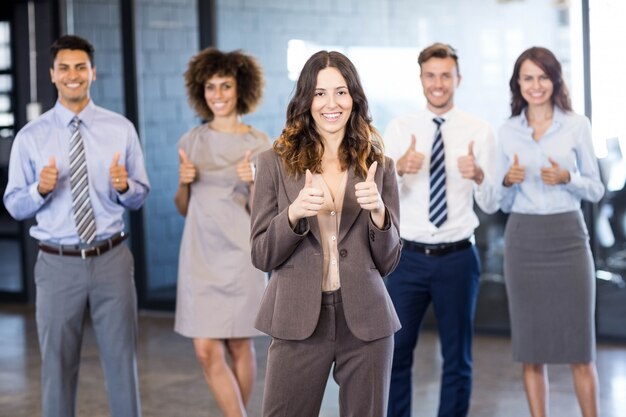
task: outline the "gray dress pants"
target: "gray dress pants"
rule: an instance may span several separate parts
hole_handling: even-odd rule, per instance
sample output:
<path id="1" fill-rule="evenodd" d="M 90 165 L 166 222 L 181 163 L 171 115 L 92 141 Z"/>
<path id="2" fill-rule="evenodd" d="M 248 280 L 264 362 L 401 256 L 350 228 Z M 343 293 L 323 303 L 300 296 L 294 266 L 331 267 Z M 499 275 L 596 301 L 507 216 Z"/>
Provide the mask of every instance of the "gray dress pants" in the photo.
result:
<path id="1" fill-rule="evenodd" d="M 393 335 L 380 339 L 367 342 L 357 339 L 348 328 L 343 311 L 340 290 L 329 293 L 323 293 L 319 322 L 314 332 L 309 338 L 301 341 L 291 340 L 273 339 L 268 352 L 263 408 L 263 417 L 318 417 L 329 373 L 334 363 L 333 376 L 339 387 L 340 417 L 386 417 L 393 349 Z"/>
<path id="2" fill-rule="evenodd" d="M 90 312 L 104 372 L 109 403 L 112 417 L 137 417 L 141 416 L 136 361 L 137 320 L 136 293 L 134 283 L 134 265 L 132 255 L 124 243 L 101 255 L 87 258 L 62 256 L 40 252 L 35 266 L 36 298 L 36 318 L 42 361 L 42 417 L 75 417 L 76 400 L 83 330 L 86 311 Z"/>

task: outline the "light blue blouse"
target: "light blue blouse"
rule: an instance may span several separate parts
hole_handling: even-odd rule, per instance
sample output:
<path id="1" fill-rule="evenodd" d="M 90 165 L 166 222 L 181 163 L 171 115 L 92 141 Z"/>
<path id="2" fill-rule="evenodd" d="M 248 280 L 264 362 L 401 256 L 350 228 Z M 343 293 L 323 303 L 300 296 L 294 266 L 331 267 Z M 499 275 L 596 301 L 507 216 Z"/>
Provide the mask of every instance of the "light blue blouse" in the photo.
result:
<path id="1" fill-rule="evenodd" d="M 500 187 L 500 206 L 502 211 L 526 214 L 554 214 L 578 210 L 582 199 L 594 202 L 600 201 L 604 193 L 604 186 L 600 179 L 598 165 L 593 148 L 590 123 L 587 118 L 572 112 L 564 112 L 555 106 L 552 124 L 540 140 L 535 141 L 532 136 L 533 130 L 528 124 L 524 111 L 519 115 L 511 118 L 499 129 L 498 140 L 498 176 Z M 571 179 L 568 184 L 548 185 L 541 180 L 541 167 L 550 167 L 549 157 L 562 168 L 569 170 Z M 525 178 L 523 182 L 509 187 L 503 187 L 502 182 L 508 170 L 513 163 L 515 154 L 519 155 L 519 164 L 525 167 Z"/>

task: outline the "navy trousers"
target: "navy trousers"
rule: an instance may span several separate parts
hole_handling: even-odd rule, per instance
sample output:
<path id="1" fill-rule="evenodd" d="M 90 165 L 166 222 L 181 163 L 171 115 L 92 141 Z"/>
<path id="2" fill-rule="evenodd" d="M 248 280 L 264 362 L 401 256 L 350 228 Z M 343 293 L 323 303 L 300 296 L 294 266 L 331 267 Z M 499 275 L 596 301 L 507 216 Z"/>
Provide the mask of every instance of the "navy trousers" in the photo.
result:
<path id="1" fill-rule="evenodd" d="M 473 247 L 441 256 L 430 256 L 404 248 L 399 265 L 387 279 L 387 287 L 402 325 L 402 329 L 395 334 L 395 340 L 388 410 L 388 417 L 411 417 L 411 411 L 413 352 L 417 343 L 419 330 L 426 311 L 432 301 L 440 338 L 443 366 L 438 417 L 464 417 L 468 413 L 472 382 L 472 348 L 473 324 L 479 285 L 480 263 L 476 249 Z"/>

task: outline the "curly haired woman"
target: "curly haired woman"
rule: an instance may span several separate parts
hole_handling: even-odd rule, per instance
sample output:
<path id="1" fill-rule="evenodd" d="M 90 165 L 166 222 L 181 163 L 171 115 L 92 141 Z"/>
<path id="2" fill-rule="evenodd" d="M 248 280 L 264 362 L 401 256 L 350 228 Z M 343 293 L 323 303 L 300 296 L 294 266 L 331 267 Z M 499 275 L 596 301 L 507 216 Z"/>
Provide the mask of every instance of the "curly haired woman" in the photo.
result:
<path id="1" fill-rule="evenodd" d="M 254 167 L 251 162 L 256 154 L 271 147 L 268 136 L 241 121 L 241 116 L 254 110 L 262 95 L 263 79 L 261 68 L 254 58 L 239 51 L 225 53 L 209 47 L 192 58 L 185 74 L 185 81 L 190 104 L 206 122 L 185 133 L 178 143 L 180 163 L 179 186 L 174 199 L 177 209 L 186 218 L 180 250 L 175 331 L 193 339 L 196 355 L 202 367 L 206 381 L 225 417 L 246 417 L 246 405 L 250 397 L 256 373 L 256 358 L 251 337 L 262 334 L 253 328 L 254 317 L 266 284 L 265 274 L 253 267 L 250 260 L 249 223 L 250 200 L 254 189 Z"/>

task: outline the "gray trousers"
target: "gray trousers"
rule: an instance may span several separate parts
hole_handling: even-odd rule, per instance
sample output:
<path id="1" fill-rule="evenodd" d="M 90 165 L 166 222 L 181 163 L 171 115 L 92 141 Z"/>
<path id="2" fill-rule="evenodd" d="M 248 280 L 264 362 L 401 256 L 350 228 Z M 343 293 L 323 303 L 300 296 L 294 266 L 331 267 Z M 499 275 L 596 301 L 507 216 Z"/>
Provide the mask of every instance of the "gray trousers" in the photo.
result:
<path id="1" fill-rule="evenodd" d="M 393 349 L 393 336 L 367 342 L 357 339 L 348 328 L 343 311 L 340 292 L 323 293 L 320 317 L 314 333 L 308 338 L 302 341 L 273 339 L 269 348 L 268 355 L 263 404 L 263 417 L 318 417 L 330 370 L 334 363 L 333 376 L 339 387 L 340 415 L 344 417 L 386 417 Z"/>
<path id="2" fill-rule="evenodd" d="M 136 361 L 137 320 L 136 293 L 134 283 L 134 264 L 132 255 L 124 243 L 100 256 L 86 258 L 62 256 L 39 252 L 35 267 L 36 299 L 36 318 L 42 361 L 42 417 L 75 417 L 76 399 L 85 312 L 89 309 L 98 345 L 105 378 L 108 397 L 112 417 L 137 417 L 141 416 Z"/>

